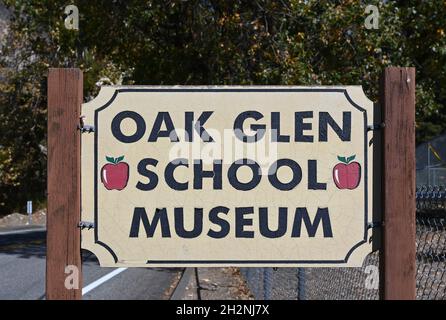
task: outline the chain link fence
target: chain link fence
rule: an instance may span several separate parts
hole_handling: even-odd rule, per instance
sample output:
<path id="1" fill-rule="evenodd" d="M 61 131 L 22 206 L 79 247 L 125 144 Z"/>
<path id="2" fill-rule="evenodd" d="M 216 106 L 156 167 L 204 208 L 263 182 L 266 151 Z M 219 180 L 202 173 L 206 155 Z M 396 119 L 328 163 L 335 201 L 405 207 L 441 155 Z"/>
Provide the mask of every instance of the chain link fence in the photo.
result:
<path id="1" fill-rule="evenodd" d="M 367 256 L 361 268 L 240 268 L 255 299 L 276 300 L 288 299 L 309 300 L 318 299 L 351 300 L 363 299 L 370 300 L 379 299 L 379 279 L 378 275 L 379 257 L 379 252 L 373 252 Z M 417 276 L 416 280 L 417 292 L 417 299 L 428 300 L 446 300 L 446 186 L 423 186 L 417 188 L 416 193 L 417 204 L 416 221 L 416 251 Z"/>

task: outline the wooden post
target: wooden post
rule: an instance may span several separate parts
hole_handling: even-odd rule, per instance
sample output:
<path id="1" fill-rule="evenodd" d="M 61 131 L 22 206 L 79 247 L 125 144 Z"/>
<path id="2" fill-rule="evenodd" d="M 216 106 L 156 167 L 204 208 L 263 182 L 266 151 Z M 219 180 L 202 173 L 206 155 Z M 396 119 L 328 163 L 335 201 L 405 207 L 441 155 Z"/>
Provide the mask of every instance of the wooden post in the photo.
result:
<path id="1" fill-rule="evenodd" d="M 415 68 L 388 67 L 384 72 L 381 85 L 381 104 L 383 108 L 384 133 L 383 146 L 383 232 L 383 239 L 380 258 L 381 268 L 380 282 L 381 286 L 381 298 L 388 300 L 403 299 L 416 299 L 416 226 L 415 215 L 416 211 L 415 190 Z"/>
<path id="2" fill-rule="evenodd" d="M 46 282 L 46 299 L 82 299 L 82 283 L 80 237 L 80 230 L 77 226 L 80 220 L 80 132 L 77 128 L 79 121 L 81 104 L 83 99 L 83 75 L 80 69 L 66 69 L 58 68 L 49 70 L 48 81 L 48 172 L 47 186 L 48 190 L 47 231 Z M 78 283 L 74 282 L 76 275 L 73 267 L 69 267 L 66 272 L 66 266 L 76 266 L 78 271 Z M 65 284 L 68 276 L 68 289 Z M 74 287 L 78 289 L 70 289 L 70 285 Z"/>

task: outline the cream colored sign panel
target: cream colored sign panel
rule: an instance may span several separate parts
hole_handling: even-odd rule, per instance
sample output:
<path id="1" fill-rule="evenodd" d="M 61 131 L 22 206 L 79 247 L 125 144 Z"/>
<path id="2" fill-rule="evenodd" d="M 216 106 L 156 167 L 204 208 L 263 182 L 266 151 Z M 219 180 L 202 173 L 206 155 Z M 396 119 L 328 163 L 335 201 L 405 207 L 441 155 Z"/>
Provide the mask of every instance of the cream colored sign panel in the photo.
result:
<path id="1" fill-rule="evenodd" d="M 130 87 L 103 87 L 96 98 L 82 107 L 85 123 L 95 127 L 95 133 L 82 133 L 82 221 L 94 222 L 94 228 L 82 230 L 82 246 L 95 254 L 103 266 L 360 266 L 371 249 L 370 239 L 372 231 L 367 226 L 372 220 L 372 186 L 373 132 L 366 129 L 373 124 L 373 103 L 368 100 L 359 86 L 335 87 Z"/>

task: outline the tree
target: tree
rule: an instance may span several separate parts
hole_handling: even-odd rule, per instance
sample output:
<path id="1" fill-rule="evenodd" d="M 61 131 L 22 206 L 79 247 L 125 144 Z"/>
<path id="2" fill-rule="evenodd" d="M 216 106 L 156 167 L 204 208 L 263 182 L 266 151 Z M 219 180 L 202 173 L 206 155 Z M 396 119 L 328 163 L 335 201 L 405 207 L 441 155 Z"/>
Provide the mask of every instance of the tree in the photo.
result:
<path id="1" fill-rule="evenodd" d="M 96 83 L 102 78 L 111 83 L 134 84 L 261 84 L 316 85 L 361 84 L 370 98 L 377 101 L 379 75 L 384 67 L 391 65 L 417 66 L 417 141 L 422 142 L 442 132 L 446 125 L 445 93 L 446 77 L 445 61 L 446 50 L 443 26 L 446 22 L 446 8 L 441 1 L 395 1 L 363 3 L 349 0 L 331 1 L 263 1 L 183 0 L 155 1 L 119 0 L 73 1 L 80 11 L 80 31 L 65 30 L 63 13 L 67 2 L 59 0 L 4 0 L 12 15 L 0 62 L 4 68 L 1 76 L 0 119 L 2 126 L 0 130 L 0 214 L 15 209 L 25 202 L 25 198 L 44 199 L 46 168 L 45 148 L 46 140 L 46 76 L 48 67 L 76 66 L 84 70 L 85 96 L 87 100 L 95 96 L 98 90 Z M 367 4 L 375 4 L 379 10 L 379 29 L 366 29 L 363 24 L 367 15 L 364 11 Z"/>

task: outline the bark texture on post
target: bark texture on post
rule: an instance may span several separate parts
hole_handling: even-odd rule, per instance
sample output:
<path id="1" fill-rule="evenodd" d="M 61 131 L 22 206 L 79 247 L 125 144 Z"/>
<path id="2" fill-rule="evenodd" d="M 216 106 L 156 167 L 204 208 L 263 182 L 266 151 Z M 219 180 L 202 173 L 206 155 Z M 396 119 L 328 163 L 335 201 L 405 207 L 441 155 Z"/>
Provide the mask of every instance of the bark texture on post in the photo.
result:
<path id="1" fill-rule="evenodd" d="M 401 299 L 416 299 L 416 233 L 415 166 L 415 68 L 387 67 L 384 72 L 381 87 L 381 105 L 383 109 L 383 120 L 385 124 L 383 140 L 383 226 L 383 245 L 381 249 L 381 275 L 380 279 L 381 287 L 381 298 L 388 300 Z"/>
<path id="2" fill-rule="evenodd" d="M 81 251 L 80 246 L 80 229 L 78 225 L 80 218 L 80 132 L 77 128 L 79 121 L 81 106 L 83 98 L 83 75 L 80 69 L 62 69 L 50 69 L 48 77 L 48 178 L 47 183 L 48 189 L 47 232 L 46 281 L 46 299 L 66 300 L 71 299 L 81 299 L 82 293 Z"/>

